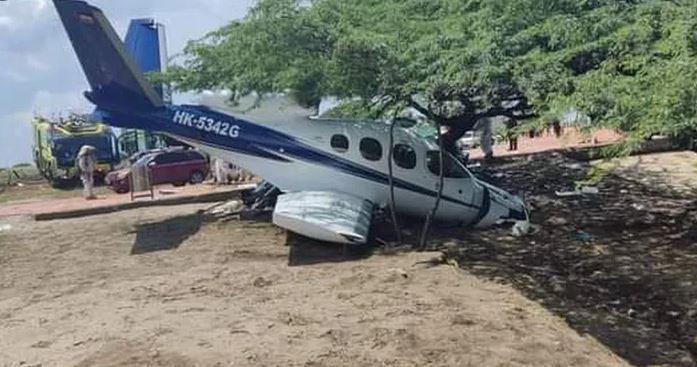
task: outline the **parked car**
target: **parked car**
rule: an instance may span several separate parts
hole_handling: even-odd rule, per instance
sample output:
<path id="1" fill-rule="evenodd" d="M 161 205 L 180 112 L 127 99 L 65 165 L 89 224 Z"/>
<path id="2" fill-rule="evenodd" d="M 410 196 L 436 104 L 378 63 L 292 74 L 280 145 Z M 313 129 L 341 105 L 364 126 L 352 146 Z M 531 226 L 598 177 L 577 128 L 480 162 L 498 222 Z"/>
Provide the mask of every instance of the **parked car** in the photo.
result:
<path id="1" fill-rule="evenodd" d="M 176 186 L 182 186 L 187 183 L 196 184 L 203 183 L 209 172 L 209 163 L 207 157 L 201 153 L 195 150 L 173 150 L 152 153 L 144 156 L 137 160 L 133 165 L 143 165 L 148 167 L 151 175 L 152 185 L 169 184 L 173 184 Z M 130 191 L 130 169 L 126 168 L 121 170 L 110 172 L 105 179 L 105 183 L 113 190 L 118 193 L 125 193 Z"/>
<path id="2" fill-rule="evenodd" d="M 468 150 L 476 148 L 480 145 L 481 137 L 479 133 L 474 131 L 468 131 L 459 139 L 458 143 L 461 149 L 466 149 Z"/>
<path id="3" fill-rule="evenodd" d="M 132 155 L 128 158 L 128 163 L 132 165 L 145 156 L 155 154 L 185 150 L 185 147 L 179 146 L 172 146 L 174 147 L 159 148 L 137 152 Z"/>

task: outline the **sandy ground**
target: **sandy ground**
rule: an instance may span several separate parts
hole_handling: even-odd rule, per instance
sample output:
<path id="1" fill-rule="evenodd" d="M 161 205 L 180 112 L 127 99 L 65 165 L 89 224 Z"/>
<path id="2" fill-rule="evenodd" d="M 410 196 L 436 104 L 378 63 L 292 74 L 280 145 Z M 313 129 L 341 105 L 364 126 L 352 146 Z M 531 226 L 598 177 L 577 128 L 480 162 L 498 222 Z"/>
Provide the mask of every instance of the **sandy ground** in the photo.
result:
<path id="1" fill-rule="evenodd" d="M 593 163 L 612 169 L 615 173 L 631 177 L 647 185 L 654 185 L 658 182 L 668 183 L 667 189 L 689 194 L 697 191 L 697 153 L 690 151 L 678 151 L 676 152 L 667 152 L 634 156 L 615 159 L 609 161 L 599 161 Z"/>
<path id="2" fill-rule="evenodd" d="M 437 253 L 374 254 L 355 259 L 338 247 L 320 248 L 301 243 L 288 247 L 286 234 L 265 222 L 204 222 L 198 212 L 200 204 L 175 207 L 142 209 L 88 218 L 39 223 L 19 217 L 2 220 L 0 235 L 0 366 L 442 366 L 622 366 L 627 364 L 591 337 L 577 334 L 564 321 L 508 286 L 484 280 L 449 265 L 428 264 L 428 260 L 440 257 Z"/>

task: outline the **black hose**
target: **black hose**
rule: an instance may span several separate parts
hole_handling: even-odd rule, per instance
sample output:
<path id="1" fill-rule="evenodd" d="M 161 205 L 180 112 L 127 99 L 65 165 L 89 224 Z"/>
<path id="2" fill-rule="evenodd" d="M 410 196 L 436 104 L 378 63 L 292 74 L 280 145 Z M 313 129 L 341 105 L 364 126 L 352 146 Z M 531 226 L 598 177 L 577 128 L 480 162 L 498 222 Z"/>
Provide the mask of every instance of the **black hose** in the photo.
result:
<path id="1" fill-rule="evenodd" d="M 388 176 L 390 192 L 390 210 L 393 224 L 395 232 L 397 239 L 398 246 L 402 247 L 402 236 L 400 228 L 397 219 L 395 200 L 394 187 L 393 164 L 394 142 L 394 128 L 397 122 L 393 119 L 390 126 L 389 152 L 388 155 L 388 168 L 389 174 Z"/>
<path id="2" fill-rule="evenodd" d="M 424 250 L 428 237 L 428 232 L 434 217 L 439 207 L 442 197 L 444 182 L 444 159 L 443 140 L 441 132 L 441 124 L 437 122 L 437 141 L 439 148 L 439 182 L 436 200 L 434 206 L 425 219 L 424 226 L 421 233 L 421 237 L 419 247 Z"/>

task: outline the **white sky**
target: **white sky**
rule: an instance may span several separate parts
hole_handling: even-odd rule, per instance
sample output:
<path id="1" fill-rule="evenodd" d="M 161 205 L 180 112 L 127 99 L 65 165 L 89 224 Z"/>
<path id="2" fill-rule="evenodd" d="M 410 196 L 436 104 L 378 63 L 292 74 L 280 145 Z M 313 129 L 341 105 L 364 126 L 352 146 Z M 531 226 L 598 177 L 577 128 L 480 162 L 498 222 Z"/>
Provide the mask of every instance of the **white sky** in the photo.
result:
<path id="1" fill-rule="evenodd" d="M 30 122 L 34 113 L 49 115 L 73 112 L 89 112 L 93 108 L 81 95 L 88 87 L 77 60 L 56 12 L 51 0 L 0 0 L 0 167 L 5 167 L 18 163 L 31 161 L 31 145 Z M 101 8 L 123 38 L 130 19 L 152 17 L 166 25 L 170 56 L 180 52 L 188 40 L 199 38 L 234 19 L 242 18 L 255 0 L 90 0 L 89 2 Z"/>

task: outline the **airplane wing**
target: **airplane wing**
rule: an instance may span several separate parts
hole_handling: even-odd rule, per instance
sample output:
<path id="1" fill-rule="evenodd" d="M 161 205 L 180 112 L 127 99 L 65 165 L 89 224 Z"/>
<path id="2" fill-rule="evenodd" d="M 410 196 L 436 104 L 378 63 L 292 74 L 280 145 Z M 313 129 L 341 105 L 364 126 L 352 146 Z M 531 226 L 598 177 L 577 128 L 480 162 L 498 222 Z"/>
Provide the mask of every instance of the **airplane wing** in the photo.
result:
<path id="1" fill-rule="evenodd" d="M 278 226 L 311 238 L 331 242 L 347 244 L 364 244 L 367 240 L 372 219 L 374 205 L 370 201 L 354 196 L 336 192 L 309 191 L 290 193 L 279 196 L 273 214 L 273 223 Z"/>

